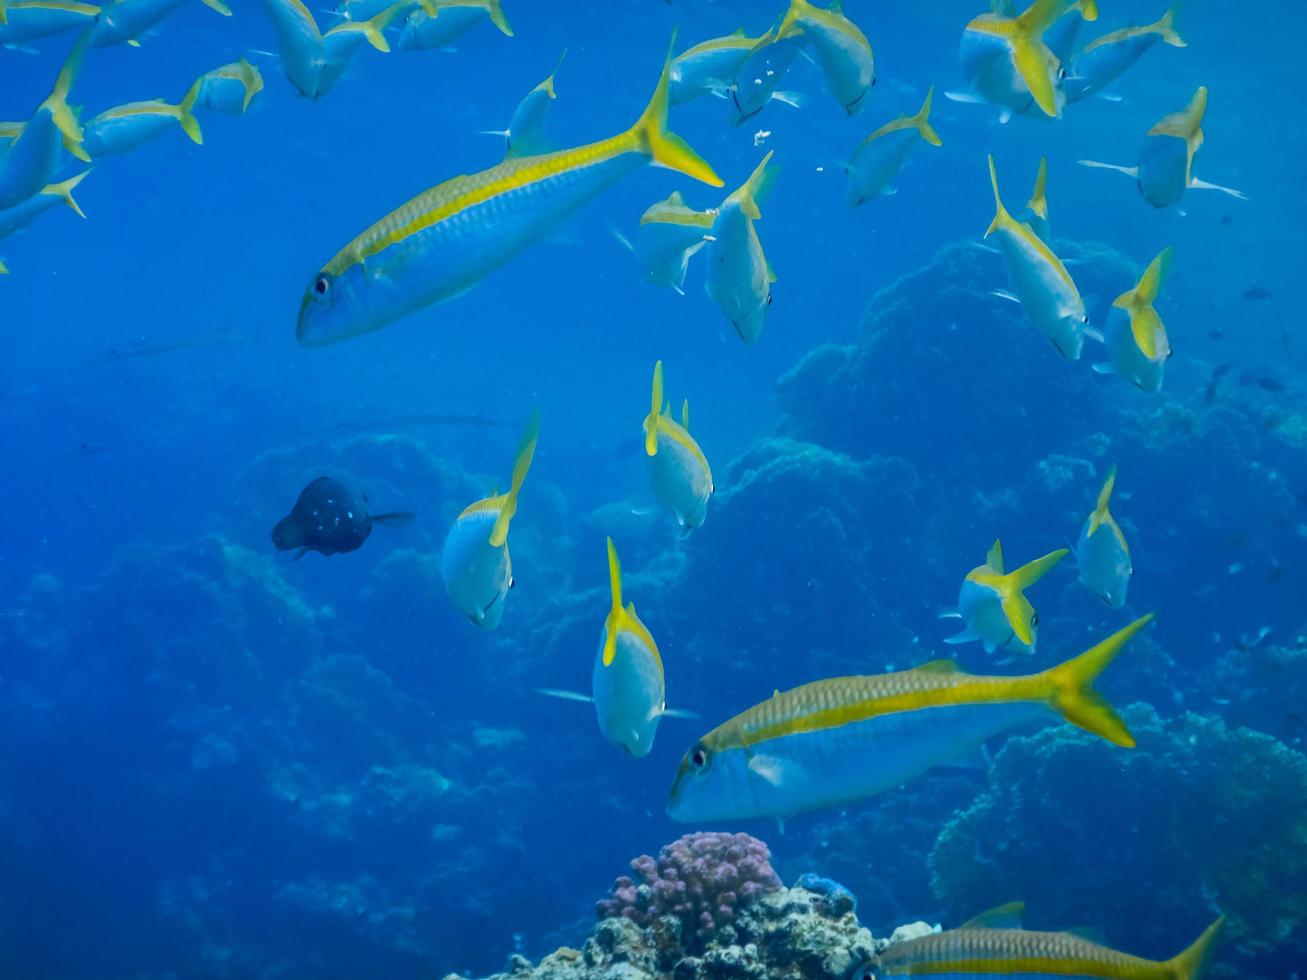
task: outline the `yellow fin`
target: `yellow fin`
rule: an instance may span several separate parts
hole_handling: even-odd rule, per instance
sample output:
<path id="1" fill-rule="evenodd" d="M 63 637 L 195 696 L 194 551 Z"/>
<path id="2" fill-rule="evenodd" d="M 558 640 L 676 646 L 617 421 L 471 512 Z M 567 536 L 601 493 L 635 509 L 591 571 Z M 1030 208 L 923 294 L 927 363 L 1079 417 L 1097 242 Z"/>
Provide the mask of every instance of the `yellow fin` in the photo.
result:
<path id="1" fill-rule="evenodd" d="M 220 14 L 228 17 L 232 16 L 232 12 L 222 0 L 201 0 L 204 4 Z"/>
<path id="2" fill-rule="evenodd" d="M 641 149 L 649 155 L 655 165 L 674 170 L 713 186 L 722 187 L 723 182 L 710 165 L 679 136 L 667 129 L 669 77 L 676 36 L 673 31 L 672 41 L 654 92 L 647 107 L 628 133 Z M 496 8 L 499 0 L 489 0 Z"/>
<path id="3" fill-rule="evenodd" d="M 72 191 L 92 172 L 88 169 L 77 175 L 64 181 L 46 186 L 40 193 L 50 195 L 58 195 L 64 200 L 65 204 L 84 220 L 86 216 L 72 195 Z"/>
<path id="4" fill-rule="evenodd" d="M 683 401 L 681 413 L 681 423 L 683 428 L 688 432 L 690 427 L 690 420 L 688 399 L 684 399 Z"/>
<path id="5" fill-rule="evenodd" d="M 261 73 L 257 67 L 242 57 L 239 62 L 241 77 L 245 90 L 242 106 L 242 113 L 248 110 L 249 105 L 257 93 L 263 89 L 264 85 Z"/>
<path id="6" fill-rule="evenodd" d="M 652 384 L 651 407 L 650 412 L 644 421 L 646 455 L 652 457 L 657 454 L 658 421 L 661 413 L 663 398 L 663 372 L 662 361 L 658 360 L 655 365 Z"/>
<path id="7" fill-rule="evenodd" d="M 611 599 L 611 607 L 606 623 L 606 637 L 602 660 L 604 666 L 610 666 L 615 656 L 617 636 L 623 614 L 622 599 L 621 570 L 620 562 L 612 538 L 607 537 L 607 549 Z"/>
<path id="8" fill-rule="evenodd" d="M 1206 969 L 1210 960 L 1212 946 L 1224 924 L 1226 918 L 1222 915 L 1206 929 L 1189 947 L 1166 962 L 1172 976 L 1177 980 L 1198 980 Z"/>
<path id="9" fill-rule="evenodd" d="M 1098 496 L 1095 510 L 1091 515 L 1086 537 L 1091 537 L 1105 522 L 1110 521 L 1109 501 L 1114 488 L 1117 470 L 1114 465 L 1110 470 Z"/>
<path id="10" fill-rule="evenodd" d="M 9 271 L 1 259 L 0 262 L 0 275 L 5 275 L 9 274 Z"/>
<path id="11" fill-rule="evenodd" d="M 1194 156 L 1203 143 L 1204 136 L 1201 127 L 1207 104 L 1208 90 L 1205 86 L 1199 86 L 1187 107 L 1179 112 L 1166 115 L 1148 131 L 1148 136 L 1161 135 L 1173 136 L 1185 140 L 1188 148 L 1188 157 L 1186 167 L 1186 187 L 1192 183 L 1192 167 Z"/>
<path id="12" fill-rule="evenodd" d="M 1062 548 L 1036 559 L 1011 572 L 1007 576 L 1017 588 L 1023 590 L 1030 587 L 1037 582 L 1068 553 L 1068 549 Z"/>
<path id="13" fill-rule="evenodd" d="M 567 53 L 566 47 L 562 52 L 553 70 L 547 78 L 538 87 L 543 89 L 550 99 L 556 99 L 555 82 L 555 77 L 563 62 Z"/>
<path id="14" fill-rule="evenodd" d="M 1123 721 L 1106 699 L 1093 688 L 1094 681 L 1111 663 L 1127 643 L 1154 618 L 1148 613 L 1080 655 L 1046 671 L 1041 675 L 1049 684 L 1048 703 L 1069 722 L 1120 746 L 1133 748 L 1136 743 Z"/>
<path id="15" fill-rule="evenodd" d="M 996 539 L 993 545 L 987 554 L 986 565 L 991 571 L 1001 575 L 1004 571 L 1004 562 L 1001 541 Z"/>
<path id="16" fill-rule="evenodd" d="M 1010 40 L 1014 65 L 1024 81 L 1036 103 L 1047 116 L 1058 117 L 1061 113 L 1055 81 L 1060 71 L 1060 64 L 1057 58 L 1038 37 L 1030 37 L 1016 34 Z"/>
<path id="17" fill-rule="evenodd" d="M 778 168 L 768 166 L 774 152 L 769 150 L 760 163 L 742 186 L 729 196 L 729 200 L 738 201 L 743 213 L 752 220 L 759 220 L 761 216 L 758 202 L 767 195 Z"/>
<path id="18" fill-rule="evenodd" d="M 1004 904 L 980 914 L 965 922 L 956 928 L 963 929 L 1021 929 L 1025 907 L 1024 902 L 1016 901 Z"/>
<path id="19" fill-rule="evenodd" d="M 996 213 L 984 236 L 987 238 L 996 231 L 1015 223 L 1003 204 L 997 182 L 996 169 L 993 156 L 989 155 L 988 160 L 989 170 L 995 201 Z"/>
<path id="20" fill-rule="evenodd" d="M 0 25 L 5 25 L 8 23 L 7 14 L 7 5 L 6 0 L 0 0 Z"/>
<path id="21" fill-rule="evenodd" d="M 1009 624 L 1020 641 L 1027 645 L 1033 644 L 1035 615 L 1033 607 L 1024 596 L 1024 590 L 1037 582 L 1068 553 L 1068 549 L 1060 549 L 1024 565 L 1004 576 L 999 588 L 1002 597 L 1001 604 Z"/>
<path id="22" fill-rule="evenodd" d="M 67 140 L 79 145 L 83 140 L 83 134 L 76 116 L 67 103 L 67 98 L 80 70 L 81 64 L 90 41 L 92 32 L 88 27 L 79 37 L 61 68 L 52 91 L 41 106 L 49 111 L 55 124 Z"/>
<path id="23" fill-rule="evenodd" d="M 1156 22 L 1152 25 L 1152 29 L 1157 33 L 1166 44 L 1177 47 L 1187 47 L 1187 43 L 1177 31 L 1174 24 L 1176 10 L 1173 6 Z"/>
<path id="24" fill-rule="evenodd" d="M 938 659 L 915 666 L 912 670 L 925 673 L 946 674 L 953 674 L 959 672 L 959 667 L 954 661 L 947 659 Z"/>
<path id="25" fill-rule="evenodd" d="M 929 89 L 923 104 L 917 114 L 912 117 L 912 123 L 923 138 L 933 146 L 942 146 L 942 140 L 928 121 L 933 101 L 934 84 Z"/>
<path id="26" fill-rule="evenodd" d="M 489 544 L 493 547 L 500 547 L 506 542 L 510 524 L 516 512 L 519 493 L 531 465 L 538 440 L 540 425 L 540 417 L 537 409 L 533 414 L 526 431 L 515 462 L 510 488 L 502 501 L 499 513 L 489 539 Z"/>
<path id="27" fill-rule="evenodd" d="M 489 17 L 492 23 L 506 36 L 513 37 L 514 33 L 507 19 L 503 12 L 500 0 L 487 0 L 487 9 Z"/>
<path id="28" fill-rule="evenodd" d="M 1036 179 L 1031 197 L 1027 203 L 1028 209 L 1042 219 L 1047 219 L 1046 185 L 1047 179 L 1047 157 L 1041 157 Z"/>
<path id="29" fill-rule="evenodd" d="M 1154 360 L 1158 355 L 1158 338 L 1165 333 L 1160 317 L 1152 307 L 1168 272 L 1174 248 L 1167 246 L 1150 264 L 1134 289 L 1126 292 L 1115 299 L 1112 306 L 1128 310 L 1132 332 L 1137 346 L 1146 357 Z"/>
<path id="30" fill-rule="evenodd" d="M 188 137 L 196 144 L 202 144 L 203 140 L 201 131 L 198 121 L 192 111 L 203 84 L 202 78 L 195 81 L 178 107 L 178 120 L 181 127 Z"/>
<path id="31" fill-rule="evenodd" d="M 389 6 L 359 25 L 369 43 L 377 50 L 383 53 L 389 53 L 390 46 L 383 33 L 396 18 L 407 11 L 411 5 L 403 2 L 398 2 Z"/>

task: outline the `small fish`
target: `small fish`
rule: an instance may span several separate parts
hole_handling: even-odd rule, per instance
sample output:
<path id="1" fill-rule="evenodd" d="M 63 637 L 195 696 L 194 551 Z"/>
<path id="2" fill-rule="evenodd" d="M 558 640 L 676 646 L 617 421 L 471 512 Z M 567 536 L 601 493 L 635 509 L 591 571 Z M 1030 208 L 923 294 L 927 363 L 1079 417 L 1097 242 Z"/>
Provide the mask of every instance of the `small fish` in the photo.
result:
<path id="1" fill-rule="evenodd" d="M 1252 383 L 1263 390 L 1274 393 L 1283 393 L 1286 389 L 1283 383 L 1272 377 L 1266 376 L 1255 377 Z"/>
<path id="2" fill-rule="evenodd" d="M 206 348 L 231 349 L 247 342 L 252 338 L 227 330 L 221 330 L 214 333 L 140 340 L 109 348 L 102 354 L 83 363 L 94 365 L 132 359 L 161 356 L 183 350 Z"/>
<path id="3" fill-rule="evenodd" d="M 1225 338 L 1224 332 L 1218 328 L 1213 328 L 1207 332 L 1207 336 L 1214 341 L 1219 341 Z"/>
<path id="4" fill-rule="evenodd" d="M 660 359 L 654 369 L 650 412 L 643 422 L 645 453 L 649 460 L 651 483 L 656 497 L 675 517 L 679 525 L 687 532 L 700 527 L 705 520 L 708 503 L 715 490 L 710 467 L 702 450 L 689 431 L 689 410 L 687 401 L 682 404 L 682 420 L 680 424 L 671 418 L 670 409 L 663 406 L 663 367 Z"/>
<path id="5" fill-rule="evenodd" d="M 496 134 L 504 136 L 507 144 L 504 160 L 517 157 L 541 155 L 549 151 L 552 145 L 544 133 L 551 104 L 556 98 L 555 77 L 567 53 L 564 49 L 550 75 L 530 91 L 519 103 L 515 109 L 507 129 Z"/>
<path id="6" fill-rule="evenodd" d="M 505 494 L 495 493 L 468 506 L 453 523 L 445 541 L 441 556 L 441 572 L 447 594 L 456 606 L 476 625 L 487 630 L 495 629 L 501 620 L 507 594 L 514 584 L 508 538 L 510 524 L 517 511 L 518 497 L 534 456 L 539 432 L 539 416 L 537 412 L 528 426 L 516 458 L 509 491 Z"/>
<path id="7" fill-rule="evenodd" d="M 1204 396 L 1205 403 L 1210 404 L 1214 401 L 1216 395 L 1221 381 L 1233 366 L 1228 363 L 1216 366 L 1213 370 L 1208 382 Z"/>
<path id="8" fill-rule="evenodd" d="M 84 140 L 83 147 L 93 160 L 134 150 L 158 136 L 174 124 L 178 125 L 195 144 L 203 144 L 202 133 L 193 112 L 202 84 L 199 78 L 191 87 L 181 102 L 175 105 L 159 100 L 139 101 L 115 107 L 98 114 L 83 125 Z"/>
<path id="9" fill-rule="evenodd" d="M 87 27 L 92 24 L 101 11 L 99 6 L 74 0 L 5 0 L 0 6 L 7 16 L 0 18 L 0 46 L 17 46 L 43 37 Z"/>
<path id="10" fill-rule="evenodd" d="M 1068 100 L 1073 102 L 1101 92 L 1118 79 L 1159 41 L 1174 47 L 1183 48 L 1188 44 L 1174 28 L 1175 11 L 1172 7 L 1157 21 L 1149 25 L 1124 28 L 1099 37 L 1083 47 L 1075 57 L 1064 83 Z"/>
<path id="11" fill-rule="evenodd" d="M 901 785 L 937 766 L 982 765 L 984 742 L 1011 729 L 1049 718 L 1049 712 L 1118 746 L 1133 747 L 1136 742 L 1115 710 L 1092 686 L 1095 679 L 1152 617 L 1148 614 L 1073 659 L 1039 673 L 1013 677 L 970 675 L 948 660 L 931 662 L 907 671 L 819 680 L 771 697 L 718 726 L 696 742 L 684 756 L 670 792 L 668 815 L 677 822 L 705 823 L 761 817 L 786 818 L 796 813 L 853 803 Z"/>
<path id="12" fill-rule="evenodd" d="M 1122 531 L 1109 509 L 1109 502 L 1116 480 L 1116 468 L 1112 467 L 1098 497 L 1096 506 L 1084 524 L 1075 550 L 1080 582 L 1114 609 L 1119 609 L 1125 604 L 1128 585 L 1133 569 L 1129 549 Z"/>
<path id="13" fill-rule="evenodd" d="M 1047 187 L 1047 157 L 1041 157 L 1032 194 L 1018 219 L 1028 225 L 1041 241 L 1050 242 L 1050 228 L 1046 193 Z"/>
<path id="14" fill-rule="evenodd" d="M 769 151 L 747 181 L 723 202 L 714 220 L 706 253 L 708 270 L 705 288 L 745 342 L 755 343 L 763 328 L 765 315 L 772 301 L 772 286 L 776 277 L 765 257 L 754 224 L 761 216 L 757 200 L 765 195 L 774 179 L 777 169 L 768 165 L 775 151 Z"/>
<path id="15" fill-rule="evenodd" d="M 686 206 L 680 191 L 674 191 L 668 198 L 649 207 L 642 216 L 632 249 L 644 279 L 652 284 L 671 288 L 682 294 L 690 258 L 707 246 L 717 209 L 698 211 Z"/>
<path id="16" fill-rule="evenodd" d="M 846 198 L 851 208 L 880 195 L 894 193 L 893 183 L 920 139 L 933 146 L 942 146 L 942 141 L 928 121 L 934 93 L 933 85 L 927 93 L 924 103 L 915 115 L 900 117 L 883 125 L 864 140 L 855 151 L 845 171 L 849 178 Z"/>
<path id="17" fill-rule="evenodd" d="M 343 74 L 356 51 L 365 40 L 380 52 L 387 53 L 390 48 L 383 32 L 409 5 L 397 2 L 367 21 L 344 21 L 322 34 L 311 12 L 300 0 L 261 0 L 277 36 L 282 69 L 287 78 L 307 99 L 316 100 L 327 94 Z"/>
<path id="18" fill-rule="evenodd" d="M 682 104 L 705 94 L 724 94 L 753 50 L 770 35 L 750 37 L 741 29 L 728 36 L 710 39 L 693 46 L 674 58 L 669 75 L 669 100 L 672 105 Z"/>
<path id="19" fill-rule="evenodd" d="M 1032 654 L 1036 648 L 1038 616 L 1023 592 L 1039 580 L 1068 553 L 1068 549 L 1059 549 L 1006 574 L 1001 544 L 996 540 L 984 563 L 967 574 L 960 590 L 957 611 L 947 615 L 959 617 L 964 623 L 963 631 L 943 641 L 951 645 L 980 641 L 988 654 L 1000 649 L 1013 653 Z"/>
<path id="20" fill-rule="evenodd" d="M 309 483 L 300 494 L 289 515 L 278 522 L 270 534 L 277 551 L 298 550 L 296 561 L 311 550 L 327 556 L 358 550 L 369 536 L 374 524 L 401 527 L 412 523 L 414 515 L 405 511 L 374 515 L 369 515 L 367 498 L 334 478 L 322 476 Z"/>
<path id="21" fill-rule="evenodd" d="M 1078 161 L 1084 166 L 1115 171 L 1133 177 L 1141 194 L 1148 203 L 1157 208 L 1167 207 L 1179 201 L 1187 189 L 1206 189 L 1219 191 L 1240 199 L 1247 199 L 1243 192 L 1197 179 L 1193 174 L 1194 157 L 1205 140 L 1201 125 L 1207 104 L 1209 90 L 1201 85 L 1185 110 L 1165 116 L 1148 131 L 1136 166 L 1128 167 L 1088 160 Z"/>
<path id="22" fill-rule="evenodd" d="M 898 942 L 854 969 L 849 980 L 882 980 L 929 975 L 944 978 L 1022 977 L 1026 980 L 1048 980 L 1070 977 L 1098 980 L 1127 977 L 1137 980 L 1199 980 L 1210 961 L 1213 944 L 1225 920 L 1219 917 L 1189 947 L 1167 961 L 1152 961 L 1121 952 L 1074 933 L 1028 931 L 1021 928 L 1022 903 L 1011 903 L 972 919 L 957 928 Z"/>
<path id="23" fill-rule="evenodd" d="M 797 99 L 779 90 L 791 66 L 801 50 L 804 39 L 802 29 L 792 27 L 783 32 L 776 27 L 764 35 L 747 54 L 727 88 L 734 114 L 732 122 L 736 125 L 741 125 L 758 114 L 773 99 L 796 103 Z"/>
<path id="24" fill-rule="evenodd" d="M 422 0 L 420 8 L 408 13 L 398 43 L 400 50 L 447 48 L 473 26 L 487 18 L 504 36 L 513 37 L 513 32 L 503 12 L 500 0 Z"/>
<path id="25" fill-rule="evenodd" d="M 865 35 L 843 12 L 840 0 L 832 0 L 827 8 L 818 7 L 806 0 L 791 0 L 777 33 L 783 36 L 795 27 L 801 30 L 804 45 L 812 54 L 825 79 L 827 87 L 849 116 L 855 115 L 862 108 L 866 95 L 875 84 L 875 68 L 873 51 Z"/>
<path id="26" fill-rule="evenodd" d="M 0 209 L 12 208 L 50 184 L 60 157 L 61 138 L 77 148 L 76 154 L 87 163 L 90 158 L 80 149 L 83 134 L 75 113 L 68 105 L 67 98 L 79 71 L 90 37 L 89 28 L 76 41 L 62 66 L 52 91 L 26 122 L 16 127 L 12 141 L 0 149 Z"/>
<path id="27" fill-rule="evenodd" d="M 962 67 L 974 98 L 999 107 L 1003 123 L 1013 114 L 1031 111 L 1034 106 L 1047 117 L 1060 117 L 1067 97 L 1061 86 L 1063 70 L 1058 57 L 1043 40 L 1043 34 L 1071 8 L 1078 8 L 1081 18 L 1091 21 L 1097 18 L 1096 0 L 1037 0 L 1016 18 L 988 12 L 975 18 L 965 28 L 960 49 Z"/>
<path id="28" fill-rule="evenodd" d="M 411 313 L 466 293 L 489 273 L 544 236 L 591 199 L 628 174 L 652 162 L 715 186 L 723 185 L 711 167 L 680 138 L 666 129 L 669 55 L 648 106 L 632 127 L 604 141 L 534 157 L 513 158 L 477 174 L 456 177 L 430 188 L 369 227 L 337 253 L 312 280 L 302 299 L 296 334 L 302 346 L 319 346 L 374 331 Z"/>
<path id="29" fill-rule="evenodd" d="M 92 41 L 93 46 L 102 47 L 121 43 L 138 44 L 141 37 L 186 0 L 113 0 L 103 6 L 95 25 Z M 223 16 L 230 17 L 232 12 L 222 0 L 199 0 L 206 6 Z"/>
<path id="30" fill-rule="evenodd" d="M 240 115 L 247 111 L 253 99 L 264 87 L 263 79 L 258 68 L 243 57 L 237 61 L 212 70 L 201 76 L 199 93 L 196 106 L 225 114 Z"/>
<path id="31" fill-rule="evenodd" d="M 91 171 L 87 170 L 67 180 L 54 184 L 48 185 L 37 194 L 12 207 L 0 211 L 0 239 L 9 236 L 28 225 L 41 214 L 60 203 L 64 203 L 80 217 L 85 218 L 85 214 L 72 196 L 72 192 Z"/>
<path id="32" fill-rule="evenodd" d="M 1066 267 L 1050 248 L 1030 227 L 1013 219 L 1004 206 L 999 192 L 993 156 L 988 162 L 997 213 L 985 234 L 986 239 L 997 233 L 1017 299 L 1035 326 L 1067 360 L 1078 361 L 1083 347 L 1088 317 L 1083 300 Z"/>
<path id="33" fill-rule="evenodd" d="M 1248 288 L 1242 292 L 1241 297 L 1247 300 L 1266 300 L 1271 298 L 1275 295 L 1270 289 L 1257 285 Z"/>
<path id="34" fill-rule="evenodd" d="M 1119 296 L 1115 301 L 1104 331 L 1104 341 L 1109 360 L 1094 365 L 1094 371 L 1103 374 L 1116 374 L 1147 393 L 1161 390 L 1166 362 L 1172 353 L 1166 329 L 1153 304 L 1169 270 L 1173 249 L 1168 245 L 1150 264 L 1135 288 Z"/>

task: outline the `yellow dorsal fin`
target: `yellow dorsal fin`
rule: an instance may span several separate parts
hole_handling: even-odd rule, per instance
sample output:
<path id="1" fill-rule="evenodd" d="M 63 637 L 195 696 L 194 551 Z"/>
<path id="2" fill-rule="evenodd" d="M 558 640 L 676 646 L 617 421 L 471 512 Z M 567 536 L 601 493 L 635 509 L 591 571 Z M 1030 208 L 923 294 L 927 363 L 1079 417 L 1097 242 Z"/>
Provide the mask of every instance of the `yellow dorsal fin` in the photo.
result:
<path id="1" fill-rule="evenodd" d="M 554 84 L 556 75 L 562 64 L 568 51 L 564 48 L 553 70 L 550 74 L 538 87 L 544 91 L 550 99 L 556 99 L 556 93 Z"/>
<path id="2" fill-rule="evenodd" d="M 683 197 L 680 191 L 673 191 L 669 196 L 666 201 L 667 204 L 675 206 L 685 206 Z"/>
<path id="3" fill-rule="evenodd" d="M 674 170 L 713 186 L 722 187 L 723 183 L 711 166 L 680 137 L 667 129 L 669 76 L 672 64 L 676 35 L 674 30 L 660 77 L 647 107 L 628 132 L 627 137 L 633 140 L 636 146 L 649 155 L 655 165 Z M 494 7 L 498 7 L 498 0 L 490 0 Z"/>
<path id="4" fill-rule="evenodd" d="M 239 62 L 241 79 L 245 89 L 242 107 L 242 113 L 248 110 L 249 105 L 257 93 L 263 89 L 264 83 L 259 68 L 242 57 Z"/>
<path id="5" fill-rule="evenodd" d="M 919 672 L 941 674 L 953 674 L 959 672 L 959 667 L 954 661 L 946 659 L 937 659 L 919 665 L 912 669 Z"/>
<path id="6" fill-rule="evenodd" d="M 512 37 L 514 34 L 512 29 L 503 12 L 500 0 L 487 0 L 486 8 L 491 22 L 506 36 Z"/>
<path id="7" fill-rule="evenodd" d="M 1120 717 L 1106 699 L 1093 688 L 1094 681 L 1118 655 L 1128 641 L 1153 619 L 1153 614 L 1147 614 L 1078 656 L 1038 675 L 1048 684 L 1047 695 L 1049 705 L 1071 723 L 1120 746 L 1134 748 L 1135 740 Z"/>
<path id="8" fill-rule="evenodd" d="M 962 929 L 1021 929 L 1025 907 L 1024 902 L 1016 901 L 1003 904 L 980 914 L 965 922 L 957 928 Z"/>
<path id="9" fill-rule="evenodd" d="M 681 413 L 681 423 L 683 428 L 688 432 L 690 427 L 690 419 L 688 399 L 684 399 L 683 401 Z"/>
<path id="10" fill-rule="evenodd" d="M 1201 126 L 1207 105 L 1208 89 L 1204 86 L 1199 86 L 1187 107 L 1182 111 L 1165 116 L 1149 130 L 1148 136 L 1165 135 L 1183 139 L 1187 144 L 1186 186 L 1192 183 L 1192 167 L 1194 156 L 1203 143 L 1204 136 Z"/>
<path id="11" fill-rule="evenodd" d="M 986 566 L 993 572 L 1000 575 L 1004 574 L 1004 563 L 1001 540 L 996 540 L 987 555 Z"/>
<path id="12" fill-rule="evenodd" d="M 1210 959 L 1212 945 L 1223 927 L 1226 917 L 1221 916 L 1205 930 L 1189 947 L 1166 962 L 1175 980 L 1197 980 L 1205 970 Z"/>
<path id="13" fill-rule="evenodd" d="M 997 182 L 996 169 L 993 157 L 991 154 L 988 158 L 989 171 L 995 202 L 995 216 L 985 234 L 986 239 L 996 231 L 1014 224 L 1014 222 L 1003 203 Z"/>
<path id="14" fill-rule="evenodd" d="M 623 615 L 621 573 L 620 562 L 612 540 L 610 536 L 607 540 L 607 548 L 611 601 L 610 609 L 605 626 L 606 636 L 602 659 L 603 666 L 610 666 L 615 656 L 617 639 Z"/>
<path id="15" fill-rule="evenodd" d="M 652 385 L 651 406 L 649 414 L 646 418 L 644 424 L 646 454 L 651 457 L 657 455 L 657 445 L 658 423 L 663 402 L 663 372 L 662 361 L 658 360 L 655 365 Z"/>
<path id="16" fill-rule="evenodd" d="M 1116 477 L 1116 467 L 1112 466 L 1099 493 L 1095 509 L 1091 515 L 1086 537 L 1091 537 L 1105 523 L 1111 520 L 1109 505 L 1111 495 L 1113 491 Z"/>
<path id="17" fill-rule="evenodd" d="M 1038 581 L 1068 553 L 1068 549 L 1059 549 L 1005 574 L 997 587 L 1001 597 L 1002 608 L 1009 623 L 1017 637 L 1023 644 L 1030 645 L 1034 640 L 1035 613 L 1033 607 L 1024 595 L 1024 591 Z"/>
<path id="18" fill-rule="evenodd" d="M 929 143 L 935 146 L 942 146 L 942 141 L 937 133 L 928 121 L 933 101 L 934 84 L 932 84 L 918 113 L 912 117 L 912 122 L 922 137 Z"/>
<path id="19" fill-rule="evenodd" d="M 1047 219 L 1046 185 L 1047 179 L 1047 158 L 1042 156 L 1032 194 L 1027 204 L 1028 209 L 1042 219 Z"/>
<path id="20" fill-rule="evenodd" d="M 1150 359 L 1157 358 L 1159 337 L 1164 335 L 1164 327 L 1153 305 L 1168 272 L 1174 248 L 1167 245 L 1148 266 L 1135 288 L 1124 293 L 1113 301 L 1113 307 L 1125 309 L 1129 313 L 1131 327 L 1135 342 L 1141 352 Z"/>
<path id="21" fill-rule="evenodd" d="M 1187 43 L 1175 28 L 1176 7 L 1172 6 L 1157 22 L 1150 26 L 1152 30 L 1157 33 L 1166 44 L 1177 47 L 1187 47 Z"/>
<path id="22" fill-rule="evenodd" d="M 540 417 L 537 409 L 533 414 L 525 433 L 516 458 L 509 490 L 503 497 L 499 513 L 490 536 L 489 542 L 492 547 L 500 547 L 506 542 L 511 521 L 516 512 L 519 494 L 532 462 L 538 439 L 540 424 Z"/>
<path id="23" fill-rule="evenodd" d="M 729 196 L 728 201 L 736 201 L 745 215 L 755 221 L 761 218 L 759 203 L 769 190 L 777 168 L 768 166 L 774 152 L 769 150 L 760 163 L 742 186 Z"/>
<path id="24" fill-rule="evenodd" d="M 46 186 L 40 193 L 60 196 L 64 201 L 66 205 L 82 218 L 87 217 L 73 197 L 72 192 L 90 173 L 89 169 L 64 181 Z"/>

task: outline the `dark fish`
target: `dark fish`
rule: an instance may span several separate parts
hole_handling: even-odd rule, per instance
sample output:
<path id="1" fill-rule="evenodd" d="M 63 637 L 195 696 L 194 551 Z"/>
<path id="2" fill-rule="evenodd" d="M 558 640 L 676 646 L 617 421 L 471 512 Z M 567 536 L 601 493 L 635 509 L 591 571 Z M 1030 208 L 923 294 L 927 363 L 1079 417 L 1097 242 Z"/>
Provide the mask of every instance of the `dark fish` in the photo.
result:
<path id="1" fill-rule="evenodd" d="M 1267 376 L 1255 378 L 1254 383 L 1260 388 L 1269 392 L 1280 393 L 1286 390 L 1283 384 L 1274 378 Z"/>
<path id="2" fill-rule="evenodd" d="M 1252 286 L 1243 291 L 1242 298 L 1249 300 L 1264 300 L 1272 298 L 1274 295 L 1272 291 L 1262 286 Z"/>
<path id="3" fill-rule="evenodd" d="M 1227 213 L 1220 218 L 1220 225 L 1228 227 L 1233 223 L 1233 218 L 1231 214 Z"/>
<path id="4" fill-rule="evenodd" d="M 1218 328 L 1214 328 L 1208 332 L 1209 338 L 1213 340 L 1220 340 L 1224 339 L 1224 333 Z"/>
<path id="5" fill-rule="evenodd" d="M 277 550 L 299 549 L 297 560 L 311 550 L 327 556 L 357 550 L 368 537 L 374 524 L 405 526 L 413 522 L 414 514 L 406 512 L 395 512 L 369 516 L 366 496 L 358 494 L 338 480 L 324 476 L 314 480 L 301 492 L 290 514 L 277 523 L 270 534 Z"/>
<path id="6" fill-rule="evenodd" d="M 1228 373 L 1232 366 L 1231 364 L 1227 363 L 1215 367 L 1212 372 L 1205 393 L 1204 400 L 1206 404 L 1211 404 L 1214 400 L 1222 378 Z"/>

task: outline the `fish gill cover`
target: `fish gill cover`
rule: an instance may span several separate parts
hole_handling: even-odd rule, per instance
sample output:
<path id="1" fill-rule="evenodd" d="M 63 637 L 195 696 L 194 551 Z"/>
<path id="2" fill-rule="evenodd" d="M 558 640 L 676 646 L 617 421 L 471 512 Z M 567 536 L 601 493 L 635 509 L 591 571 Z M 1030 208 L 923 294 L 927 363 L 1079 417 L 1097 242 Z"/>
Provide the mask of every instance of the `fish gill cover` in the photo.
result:
<path id="1" fill-rule="evenodd" d="M 92 4 L 0 0 L 0 433 L 7 514 L 0 542 L 0 975 L 18 978 L 565 976 L 862 977 L 1002 901 L 1025 901 L 1025 929 L 1096 928 L 1103 942 L 1161 967 L 1223 915 L 1223 936 L 1174 962 L 1221 977 L 1282 980 L 1307 957 L 1307 408 L 1302 329 L 1292 307 L 1303 216 L 1283 177 L 1305 147 L 1301 108 L 1267 68 L 1295 64 L 1303 11 L 1273 0 L 1250 33 L 1242 10 L 1132 2 L 871 4 L 627 3 L 108 0 Z M 1037 557 L 1076 547 L 1112 468 L 1111 514 L 1126 552 L 1124 609 L 1084 587 L 1073 556 L 1006 590 L 1006 577 Z M 784 819 L 670 820 L 669 790 L 690 783 Z M 620 606 L 638 605 L 606 665 L 602 636 L 616 596 L 604 551 L 610 536 L 620 554 Z M 1117 719 L 1137 745 L 1127 749 L 1060 720 Z M 272 529 L 290 515 L 315 541 L 278 551 Z M 484 615 L 475 618 L 447 595 L 453 574 Z M 806 813 L 811 779 L 841 802 Z M 820 689 L 829 702 L 773 694 L 851 676 Z M 912 122 L 932 88 L 930 145 Z M 1034 649 L 1005 641 L 1028 622 Z"/>

